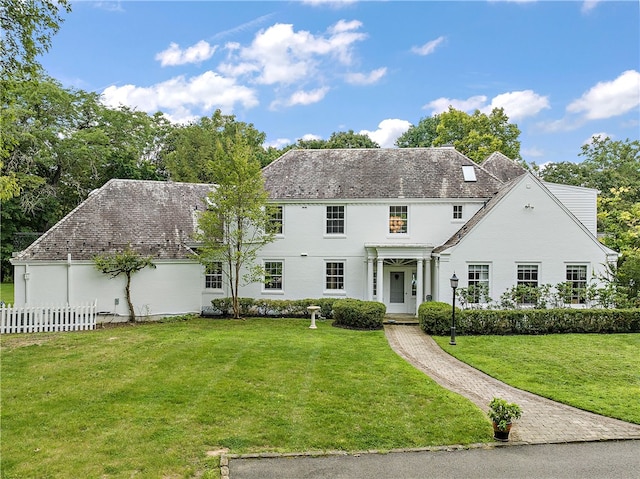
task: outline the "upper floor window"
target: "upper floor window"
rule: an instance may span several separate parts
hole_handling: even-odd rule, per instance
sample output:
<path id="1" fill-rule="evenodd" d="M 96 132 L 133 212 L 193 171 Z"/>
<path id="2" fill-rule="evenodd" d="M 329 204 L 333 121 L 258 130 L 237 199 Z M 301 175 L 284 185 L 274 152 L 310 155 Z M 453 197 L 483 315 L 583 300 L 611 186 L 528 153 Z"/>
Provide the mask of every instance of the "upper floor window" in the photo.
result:
<path id="1" fill-rule="evenodd" d="M 205 271 L 205 289 L 222 289 L 223 285 L 222 262 L 214 262 L 207 265 Z"/>
<path id="2" fill-rule="evenodd" d="M 344 262 L 326 262 L 325 289 L 330 290 L 344 290 L 345 276 L 344 266 Z"/>
<path id="3" fill-rule="evenodd" d="M 397 234 L 398 233 L 407 233 L 408 210 L 407 206 L 389 206 L 389 233 Z"/>
<path id="4" fill-rule="evenodd" d="M 462 215 L 463 209 L 462 205 L 453 205 L 453 219 L 462 219 Z"/>
<path id="5" fill-rule="evenodd" d="M 470 264 L 468 267 L 468 291 L 469 301 L 473 303 L 482 303 L 487 302 L 489 291 L 489 264 Z"/>
<path id="6" fill-rule="evenodd" d="M 582 304 L 586 303 L 587 273 L 587 265 L 567 265 L 566 270 L 566 280 L 570 287 L 570 299 L 572 304 Z"/>
<path id="7" fill-rule="evenodd" d="M 345 234 L 345 206 L 326 206 L 326 234 Z"/>
<path id="8" fill-rule="evenodd" d="M 283 207 L 280 205 L 268 205 L 269 219 L 269 224 L 268 222 L 269 233 L 278 234 L 283 234 Z"/>
<path id="9" fill-rule="evenodd" d="M 283 290 L 283 261 L 265 261 L 264 265 L 265 275 L 265 284 L 264 288 L 267 290 Z"/>

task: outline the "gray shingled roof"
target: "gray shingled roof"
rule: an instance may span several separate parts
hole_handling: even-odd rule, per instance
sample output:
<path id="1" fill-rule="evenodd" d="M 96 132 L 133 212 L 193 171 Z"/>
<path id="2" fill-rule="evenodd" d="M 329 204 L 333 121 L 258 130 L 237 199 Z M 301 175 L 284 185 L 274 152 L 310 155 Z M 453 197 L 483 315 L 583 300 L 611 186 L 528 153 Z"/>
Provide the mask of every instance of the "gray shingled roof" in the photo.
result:
<path id="1" fill-rule="evenodd" d="M 488 198 L 494 195 L 502 184 L 500 180 L 451 147 L 432 148 L 354 149 L 324 149 L 290 150 L 281 157 L 263 169 L 265 185 L 271 199 L 340 199 L 411 198 Z M 465 182 L 462 170 L 463 165 L 474 166 L 477 182 Z"/>
<path id="2" fill-rule="evenodd" d="M 27 248 L 16 256 L 16 260 L 66 260 L 69 252 L 74 260 L 90 260 L 97 254 L 118 252 L 128 245 L 143 255 L 152 255 L 158 259 L 177 259 L 188 258 L 191 252 L 188 246 L 197 225 L 194 211 L 205 209 L 203 200 L 211 189 L 212 185 L 166 182 L 113 179 L 94 192 L 74 210 Z"/>
<path id="3" fill-rule="evenodd" d="M 505 182 L 509 181 L 524 174 L 527 170 L 521 165 L 499 152 L 494 152 L 485 160 L 481 163 L 481 167 L 495 176 L 502 181 Z"/>

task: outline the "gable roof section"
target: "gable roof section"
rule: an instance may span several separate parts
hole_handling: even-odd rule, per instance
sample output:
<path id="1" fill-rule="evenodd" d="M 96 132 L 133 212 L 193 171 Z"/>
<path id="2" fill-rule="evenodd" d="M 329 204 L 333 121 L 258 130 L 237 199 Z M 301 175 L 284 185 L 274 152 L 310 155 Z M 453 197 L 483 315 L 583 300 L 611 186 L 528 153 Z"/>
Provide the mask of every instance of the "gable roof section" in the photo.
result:
<path id="1" fill-rule="evenodd" d="M 443 244 L 433 249 L 433 253 L 440 253 L 460 243 L 489 213 L 494 208 L 507 196 L 509 192 L 526 179 L 537 183 L 546 194 L 553 199 L 559 208 L 563 209 L 570 219 L 576 223 L 585 233 L 594 242 L 609 256 L 613 257 L 617 257 L 618 253 L 599 242 L 565 205 L 548 189 L 542 181 L 529 172 L 525 172 L 525 174 L 514 178 L 508 182 L 498 191 L 496 195 L 486 202 L 483 207 L 474 216 Z"/>
<path id="2" fill-rule="evenodd" d="M 266 188 L 272 199 L 363 199 L 396 198 L 490 198 L 501 187 L 501 181 L 452 147 L 433 148 L 343 149 L 322 149 L 290 150 L 262 170 Z M 476 181 L 464 181 L 462 165 L 474 167 Z"/>
<path id="3" fill-rule="evenodd" d="M 14 261 L 43 260 L 66 260 L 69 252 L 74 260 L 91 260 L 97 254 L 121 252 L 128 244 L 133 250 L 145 255 L 151 255 L 157 259 L 184 259 L 190 256 L 191 251 L 187 246 L 197 226 L 195 211 L 205 209 L 203 200 L 212 189 L 212 185 L 151 181 L 112 179 L 93 193 L 83 202 L 32 244 L 13 258 Z"/>
<path id="4" fill-rule="evenodd" d="M 528 171 L 516 162 L 500 152 L 494 152 L 480 164 L 486 170 L 502 181 L 507 182 L 522 175 Z"/>

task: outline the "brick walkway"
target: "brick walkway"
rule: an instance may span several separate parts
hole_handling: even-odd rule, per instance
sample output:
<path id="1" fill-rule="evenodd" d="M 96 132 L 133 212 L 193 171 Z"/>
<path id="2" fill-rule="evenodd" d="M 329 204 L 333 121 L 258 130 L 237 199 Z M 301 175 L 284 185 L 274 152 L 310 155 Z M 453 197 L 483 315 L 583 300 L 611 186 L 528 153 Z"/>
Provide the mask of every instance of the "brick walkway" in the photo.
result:
<path id="1" fill-rule="evenodd" d="M 533 444 L 622 439 L 640 439 L 640 426 L 594 414 L 561 404 L 509 386 L 459 361 L 442 350 L 432 338 L 422 332 L 418 326 L 396 325 L 385 325 L 385 333 L 392 348 L 402 357 L 429 376 L 440 385 L 469 399 L 484 411 L 488 411 L 488 404 L 493 397 L 500 397 L 520 405 L 523 411 L 522 417 L 514 423 L 510 438 L 512 442 L 520 442 Z"/>

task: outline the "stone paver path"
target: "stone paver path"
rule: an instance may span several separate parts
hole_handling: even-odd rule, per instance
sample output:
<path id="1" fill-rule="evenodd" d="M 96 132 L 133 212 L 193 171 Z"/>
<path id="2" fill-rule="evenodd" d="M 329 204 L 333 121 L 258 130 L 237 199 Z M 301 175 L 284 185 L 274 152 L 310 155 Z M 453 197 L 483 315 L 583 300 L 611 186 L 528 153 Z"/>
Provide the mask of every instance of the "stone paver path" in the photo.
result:
<path id="1" fill-rule="evenodd" d="M 431 337 L 423 333 L 418 326 L 396 325 L 385 325 L 385 333 L 392 348 L 402 357 L 436 381 L 440 385 L 469 399 L 484 411 L 488 411 L 488 404 L 493 397 L 500 397 L 520 405 L 523 411 L 522 417 L 514 423 L 510 437 L 512 442 L 521 442 L 534 444 L 622 439 L 640 439 L 640 426 L 576 409 L 509 386 L 461 362 L 442 350 Z"/>

